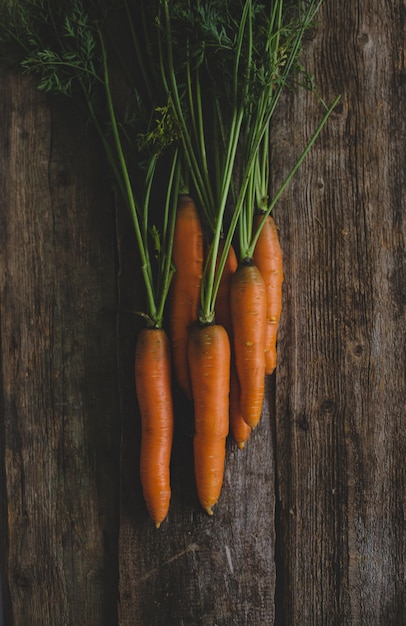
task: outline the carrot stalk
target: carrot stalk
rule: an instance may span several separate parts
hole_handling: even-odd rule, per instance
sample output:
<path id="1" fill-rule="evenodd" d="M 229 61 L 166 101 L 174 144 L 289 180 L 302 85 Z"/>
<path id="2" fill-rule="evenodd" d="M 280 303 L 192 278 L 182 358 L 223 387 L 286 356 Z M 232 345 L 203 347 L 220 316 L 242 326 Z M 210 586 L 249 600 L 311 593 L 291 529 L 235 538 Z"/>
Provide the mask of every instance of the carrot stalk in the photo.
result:
<path id="1" fill-rule="evenodd" d="M 264 345 L 266 328 L 266 293 L 264 281 L 258 269 L 251 260 L 247 259 L 240 264 L 233 277 L 230 297 L 233 332 L 233 345 L 237 372 L 241 388 L 240 404 L 242 417 L 251 428 L 255 428 L 260 419 L 264 395 L 265 361 Z"/>
<path id="2" fill-rule="evenodd" d="M 135 371 L 136 391 L 141 417 L 141 432 L 140 475 L 143 494 L 149 513 L 157 528 L 167 516 L 171 497 L 170 478 L 170 462 L 174 424 L 173 406 L 171 387 L 170 346 L 166 332 L 162 329 L 144 328 L 140 333 L 137 340 L 135 360 Z"/>
<path id="3" fill-rule="evenodd" d="M 272 374 L 276 367 L 277 357 L 276 345 L 278 328 L 282 309 L 282 287 L 283 279 L 282 252 L 275 223 L 272 216 L 255 215 L 254 220 L 254 229 L 256 230 L 261 222 L 265 221 L 260 234 L 258 238 L 253 257 L 254 262 L 258 268 L 265 282 L 266 292 L 267 311 L 266 316 L 266 333 L 265 346 L 266 374 Z"/>
<path id="4" fill-rule="evenodd" d="M 213 508 L 220 496 L 223 481 L 226 447 L 226 439 L 229 429 L 229 395 L 230 373 L 230 344 L 227 332 L 223 327 L 217 324 L 207 326 L 195 325 L 189 334 L 189 361 L 193 395 L 195 419 L 194 452 L 195 476 L 198 498 L 203 508 L 209 515 L 213 515 Z"/>
<path id="5" fill-rule="evenodd" d="M 172 258 L 175 269 L 170 289 L 170 303 L 169 320 L 170 336 L 172 347 L 174 376 L 179 386 L 190 400 L 192 394 L 189 371 L 187 347 L 189 330 L 198 317 L 199 301 L 204 259 L 202 228 L 196 205 L 189 195 L 181 195 L 179 199 L 174 234 L 172 253 Z"/>

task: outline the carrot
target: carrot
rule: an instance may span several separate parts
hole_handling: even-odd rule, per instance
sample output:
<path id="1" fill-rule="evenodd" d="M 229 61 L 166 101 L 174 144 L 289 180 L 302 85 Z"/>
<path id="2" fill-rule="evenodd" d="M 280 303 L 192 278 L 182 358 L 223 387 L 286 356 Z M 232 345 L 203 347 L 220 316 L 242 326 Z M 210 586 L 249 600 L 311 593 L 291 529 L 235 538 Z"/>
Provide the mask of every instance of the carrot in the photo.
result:
<path id="1" fill-rule="evenodd" d="M 230 305 L 230 294 L 232 278 L 238 266 L 238 260 L 232 245 L 229 250 L 224 268 L 219 285 L 215 307 L 215 314 L 216 322 L 224 326 L 229 335 L 231 346 L 230 383 L 229 413 L 230 425 L 230 429 L 238 448 L 243 449 L 249 438 L 251 429 L 242 417 L 240 407 L 240 386 L 234 362 L 232 335 L 232 325 Z M 221 255 L 224 245 L 224 240 L 220 241 L 218 256 Z"/>
<path id="2" fill-rule="evenodd" d="M 198 497 L 202 506 L 209 515 L 213 515 L 213 507 L 219 499 L 223 482 L 226 446 L 226 439 L 229 429 L 229 394 L 230 372 L 230 344 L 228 335 L 224 327 L 216 324 L 206 326 L 196 325 L 190 332 L 188 349 L 193 396 L 195 419 L 194 452 L 195 476 Z"/>
<path id="3" fill-rule="evenodd" d="M 167 515 L 171 496 L 170 479 L 170 460 L 173 436 L 174 420 L 171 386 L 170 346 L 166 332 L 162 329 L 145 328 L 140 333 L 136 345 L 135 368 L 136 391 L 141 417 L 141 432 L 140 475 L 144 498 L 150 515 L 158 528 Z"/>
<path id="4" fill-rule="evenodd" d="M 236 270 L 238 265 L 237 257 L 234 248 L 230 246 L 227 256 L 226 261 L 220 281 L 215 304 L 215 315 L 216 323 L 224 326 L 231 337 L 232 327 L 230 307 L 230 293 L 232 277 Z M 218 260 L 220 257 L 224 248 L 224 240 L 220 240 L 218 254 Z"/>
<path id="5" fill-rule="evenodd" d="M 230 296 L 231 311 L 233 330 L 233 343 L 236 368 L 241 388 L 240 403 L 242 416 L 248 425 L 253 429 L 258 423 L 260 418 L 264 394 L 265 362 L 264 344 L 266 327 L 266 293 L 264 281 L 258 269 L 253 263 L 251 259 L 247 259 L 239 265 L 233 277 Z"/>
<path id="6" fill-rule="evenodd" d="M 283 279 L 282 252 L 276 227 L 273 219 L 269 214 L 266 218 L 255 247 L 253 257 L 254 262 L 258 268 L 265 282 L 267 303 L 266 324 L 265 356 L 266 362 L 266 374 L 271 374 L 276 367 L 277 355 L 276 345 L 278 328 L 282 309 L 282 287 Z M 256 230 L 264 218 L 261 214 L 254 217 L 254 229 Z"/>
<path id="7" fill-rule="evenodd" d="M 197 320 L 200 297 L 200 290 L 203 271 L 203 236 L 201 224 L 196 205 L 191 197 L 187 195 L 180 195 L 178 204 L 173 243 L 172 258 L 176 270 L 173 276 L 170 291 L 169 329 L 172 348 L 174 376 L 179 386 L 187 396 L 191 399 L 191 388 L 187 350 L 188 335 L 191 325 Z"/>
<path id="8" fill-rule="evenodd" d="M 230 428 L 233 438 L 236 443 L 238 448 L 241 450 L 243 449 L 250 436 L 251 430 L 250 426 L 245 421 L 241 412 L 240 399 L 241 389 L 235 365 L 232 359 L 230 374 Z"/>

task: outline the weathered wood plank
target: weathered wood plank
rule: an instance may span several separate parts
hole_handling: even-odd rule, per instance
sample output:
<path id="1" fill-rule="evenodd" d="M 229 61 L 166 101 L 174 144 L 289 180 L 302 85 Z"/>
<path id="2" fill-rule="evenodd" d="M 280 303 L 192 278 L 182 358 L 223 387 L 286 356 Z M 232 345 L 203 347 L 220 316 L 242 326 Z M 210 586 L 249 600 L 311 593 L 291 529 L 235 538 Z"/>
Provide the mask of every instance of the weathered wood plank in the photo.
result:
<path id="1" fill-rule="evenodd" d="M 0 104 L 1 372 L 2 487 L 1 499 L 2 545 L 1 562 L 8 603 L 6 624 L 23 625 L 87 624 L 112 626 L 117 621 L 116 594 L 118 573 L 115 548 L 118 526 L 118 460 L 120 436 L 115 351 L 115 304 L 114 218 L 93 138 L 77 114 L 69 110 L 70 103 L 47 102 L 30 81 L 4 71 L 1 75 L 2 97 Z"/>
<path id="2" fill-rule="evenodd" d="M 286 276 L 277 383 L 277 465 L 285 624 L 404 624 L 405 590 L 405 446 L 404 412 L 406 396 L 405 329 L 405 163 L 406 137 L 404 115 L 406 102 L 404 53 L 406 8 L 403 1 L 384 3 L 369 1 L 348 3 L 344 9 L 339 3 L 325 1 L 317 34 L 306 48 L 308 64 L 313 70 L 321 95 L 329 101 L 339 92 L 343 100 L 276 211 L 285 255 Z M 313 97 L 300 93 L 288 100 L 275 133 L 275 185 L 301 148 L 300 137 L 285 133 L 290 124 L 308 137 L 320 118 L 320 108 Z"/>

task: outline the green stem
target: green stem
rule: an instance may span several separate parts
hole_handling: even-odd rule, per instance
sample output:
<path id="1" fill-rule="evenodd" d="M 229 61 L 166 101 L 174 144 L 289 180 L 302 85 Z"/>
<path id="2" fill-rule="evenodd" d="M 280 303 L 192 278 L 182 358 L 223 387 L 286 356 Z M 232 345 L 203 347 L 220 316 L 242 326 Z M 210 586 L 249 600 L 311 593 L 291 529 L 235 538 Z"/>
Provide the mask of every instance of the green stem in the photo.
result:
<path id="1" fill-rule="evenodd" d="M 199 196 L 200 203 L 203 208 L 209 205 L 205 182 L 202 177 L 195 153 L 193 149 L 189 130 L 183 113 L 174 64 L 172 47 L 173 43 L 171 30 L 168 0 L 163 0 L 165 27 L 165 32 L 167 44 L 166 48 L 168 68 L 169 80 L 166 74 L 164 57 L 162 47 L 160 44 L 160 38 L 158 38 L 158 44 L 160 48 L 160 55 L 162 76 L 165 88 L 170 96 L 176 116 L 182 130 L 182 140 L 185 150 L 185 155 L 187 164 L 190 169 L 191 176 L 197 192 Z"/>
<path id="2" fill-rule="evenodd" d="M 342 96 L 337 96 L 332 105 L 328 108 L 319 125 L 310 140 L 292 168 L 277 192 L 268 206 L 264 214 L 265 217 L 269 215 L 278 201 L 293 177 L 306 157 L 311 148 L 315 142 L 326 123 L 329 117 Z M 254 235 L 248 248 L 247 247 L 246 255 L 252 257 L 257 241 L 265 221 L 264 219 Z"/>
<path id="3" fill-rule="evenodd" d="M 145 190 L 143 195 L 142 232 L 141 230 L 142 239 L 145 243 L 144 247 L 146 260 L 146 270 L 148 273 L 149 281 L 153 289 L 154 283 L 150 258 L 149 248 L 146 242 L 148 242 L 149 230 L 149 211 L 151 192 L 155 174 L 157 161 L 156 155 L 151 157 L 147 170 L 145 178 Z M 157 296 L 155 291 L 154 294 L 154 300 L 156 303 Z"/>
<path id="4" fill-rule="evenodd" d="M 163 246 L 164 252 L 163 257 L 164 261 L 162 271 L 161 269 L 162 284 L 159 290 L 159 298 L 156 318 L 160 328 L 162 326 L 164 313 L 164 309 L 167 298 L 172 277 L 174 272 L 174 268 L 172 264 L 172 260 L 173 238 L 175 226 L 178 199 L 181 176 L 181 169 L 178 157 L 178 152 L 176 151 L 173 161 L 169 178 L 168 191 L 166 199 L 165 214 L 169 214 L 168 225 L 168 230 L 164 229 L 163 242 Z"/>
<path id="5" fill-rule="evenodd" d="M 235 59 L 233 85 L 233 96 L 234 100 L 232 108 L 234 112 L 231 122 L 219 193 L 216 225 L 211 246 L 211 257 L 202 284 L 201 309 L 199 318 L 202 323 L 207 323 L 213 321 L 215 304 L 219 286 L 234 232 L 238 222 L 238 216 L 242 205 L 242 201 L 236 206 L 231 224 L 228 228 L 223 250 L 220 260 L 217 259 L 220 239 L 222 234 L 225 209 L 231 186 L 236 156 L 244 118 L 245 104 L 248 88 L 253 47 L 252 16 L 252 0 L 246 0 L 239 25 Z M 242 49 L 246 28 L 248 41 L 248 51 L 245 58 L 246 67 L 244 95 L 239 94 L 238 78 L 240 65 L 242 58 Z M 241 105 L 236 104 L 241 101 Z"/>
<path id="6" fill-rule="evenodd" d="M 282 73 L 275 87 L 274 81 L 270 81 L 266 88 L 262 91 L 256 106 L 247 117 L 246 130 L 246 140 L 248 159 L 255 157 L 258 167 L 258 153 L 261 143 L 266 141 L 265 136 L 269 129 L 269 125 L 295 60 L 298 55 L 304 32 L 313 18 L 321 3 L 321 0 L 317 4 L 313 1 L 309 3 L 298 30 L 295 34 L 294 40 Z M 252 256 L 253 248 L 250 241 L 250 226 L 245 218 L 251 209 L 248 208 L 242 212 L 239 228 L 241 248 L 240 253 L 242 258 Z M 277 43 L 279 47 L 279 33 L 282 26 L 281 5 L 277 18 Z M 263 159 L 269 158 L 267 152 L 262 151 Z M 268 33 L 268 40 L 272 34 Z"/>
<path id="7" fill-rule="evenodd" d="M 197 69 L 195 82 L 196 94 L 196 98 L 198 121 L 198 128 L 197 143 L 200 154 L 200 158 L 201 164 L 200 168 L 206 191 L 208 200 L 208 206 L 206 207 L 210 223 L 215 224 L 216 209 L 215 202 L 212 191 L 212 187 L 210 180 L 207 158 L 205 135 L 204 127 L 201 89 L 200 78 L 200 73 Z"/>
<path id="8" fill-rule="evenodd" d="M 142 235 L 134 196 L 127 166 L 120 138 L 117 121 L 115 114 L 110 87 L 106 53 L 102 33 L 99 31 L 102 53 L 105 87 L 108 110 L 120 167 L 122 173 L 125 196 L 129 206 L 133 221 L 137 243 L 141 260 L 141 268 L 145 284 L 149 311 L 148 312 L 153 321 L 156 317 L 156 306 L 154 298 L 153 289 L 149 274 L 148 261 L 148 257 Z"/>
<path id="9" fill-rule="evenodd" d="M 138 63 L 137 68 L 140 72 L 143 78 L 144 83 L 150 102 L 153 103 L 154 101 L 153 95 L 154 91 L 151 85 L 149 73 L 147 71 L 148 64 L 145 62 L 145 58 L 141 51 L 141 48 L 138 35 L 134 25 L 133 19 L 129 8 L 127 0 L 124 0 L 124 6 L 130 30 L 135 53 Z M 123 64 L 124 68 L 126 65 L 124 62 Z"/>
<path id="10" fill-rule="evenodd" d="M 216 272 L 216 267 L 219 244 L 222 235 L 224 215 L 232 179 L 233 170 L 238 146 L 238 142 L 243 118 L 243 111 L 241 110 L 237 116 L 234 116 L 232 127 L 233 131 L 229 143 L 229 148 L 226 159 L 226 164 L 223 177 L 223 182 L 219 202 L 217 218 L 211 248 L 212 254 L 208 268 L 207 276 L 202 284 L 202 306 L 201 313 L 199 318 L 202 323 L 207 323 L 212 321 L 214 317 L 214 307 L 221 275 L 224 269 L 226 259 L 232 238 L 227 236 L 222 257 Z M 230 234 L 230 226 L 227 233 Z"/>

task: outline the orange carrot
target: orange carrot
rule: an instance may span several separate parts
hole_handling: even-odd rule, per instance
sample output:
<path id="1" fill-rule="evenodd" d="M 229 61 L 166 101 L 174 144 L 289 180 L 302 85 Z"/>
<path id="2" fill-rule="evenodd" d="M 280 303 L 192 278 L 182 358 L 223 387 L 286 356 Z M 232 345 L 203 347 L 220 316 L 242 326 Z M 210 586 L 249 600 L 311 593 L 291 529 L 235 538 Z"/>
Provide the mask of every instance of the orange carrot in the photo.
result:
<path id="1" fill-rule="evenodd" d="M 172 347 L 174 375 L 179 386 L 187 396 L 191 399 L 191 388 L 188 364 L 187 347 L 189 329 L 197 319 L 200 296 L 200 289 L 203 271 L 203 236 L 201 224 L 196 206 L 191 197 L 182 194 L 179 199 L 174 234 L 172 258 L 176 270 L 172 279 L 170 294 L 169 328 Z"/>
<path id="2" fill-rule="evenodd" d="M 276 367 L 277 355 L 276 345 L 278 328 L 282 309 L 282 287 L 283 279 L 282 252 L 275 223 L 272 217 L 268 215 L 257 241 L 253 256 L 254 262 L 258 268 L 264 280 L 266 288 L 267 306 L 266 321 L 267 319 L 265 347 L 266 374 L 271 374 Z M 254 229 L 256 230 L 263 219 L 263 215 L 256 215 L 254 219 Z"/>
<path id="3" fill-rule="evenodd" d="M 213 514 L 213 507 L 219 499 L 223 482 L 226 446 L 226 439 L 229 429 L 229 394 L 230 372 L 230 344 L 228 335 L 224 327 L 216 324 L 205 326 L 196 325 L 190 332 L 189 341 L 189 361 L 193 395 L 195 418 L 194 453 L 195 477 L 198 496 L 200 503 L 209 515 Z"/>
<path id="4" fill-rule="evenodd" d="M 264 345 L 266 326 L 266 293 L 264 281 L 258 269 L 253 263 L 251 259 L 246 259 L 238 268 L 233 277 L 230 298 L 233 333 L 233 343 L 236 367 L 241 388 L 240 403 L 242 416 L 248 425 L 253 428 L 259 423 L 264 395 L 265 361 Z"/>
<path id="5" fill-rule="evenodd" d="M 229 412 L 230 422 L 230 429 L 234 439 L 239 449 L 243 449 L 249 438 L 251 429 L 242 417 L 240 407 L 240 386 L 234 362 L 232 335 L 232 325 L 230 305 L 230 294 L 232 278 L 238 266 L 238 261 L 233 247 L 230 247 L 225 266 L 220 280 L 218 292 L 216 300 L 215 311 L 216 322 L 225 327 L 229 335 L 231 343 L 230 386 Z M 219 256 L 221 255 L 224 244 L 221 240 L 219 248 Z"/>
<path id="6" fill-rule="evenodd" d="M 230 246 L 223 272 L 220 281 L 215 304 L 215 315 L 216 323 L 224 326 L 229 334 L 231 336 L 232 328 L 230 305 L 230 292 L 232 277 L 236 270 L 238 265 L 237 257 L 234 248 Z M 223 252 L 224 244 L 224 240 L 220 240 L 218 254 L 218 260 Z"/>
<path id="7" fill-rule="evenodd" d="M 170 460 L 173 436 L 174 421 L 171 384 L 170 348 L 169 340 L 165 331 L 161 329 L 148 329 L 141 330 L 136 344 L 135 368 L 136 391 L 141 417 L 141 432 L 140 475 L 144 498 L 150 515 L 158 528 L 167 515 L 171 496 L 170 479 Z"/>
<path id="8" fill-rule="evenodd" d="M 242 451 L 251 434 L 251 428 L 245 421 L 241 413 L 240 400 L 241 390 L 239 381 L 235 366 L 232 358 L 230 374 L 230 428 L 233 438 L 236 443 L 238 448 Z"/>

